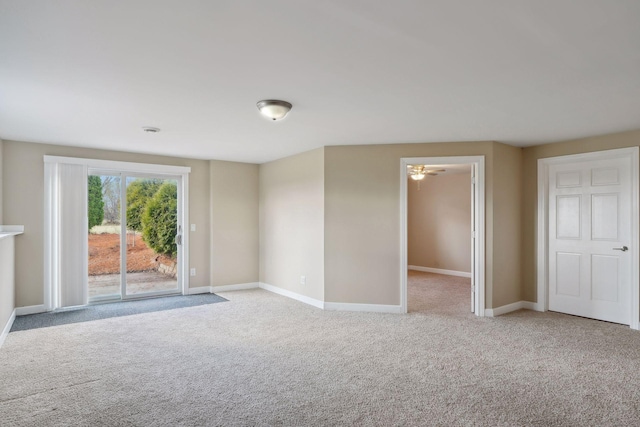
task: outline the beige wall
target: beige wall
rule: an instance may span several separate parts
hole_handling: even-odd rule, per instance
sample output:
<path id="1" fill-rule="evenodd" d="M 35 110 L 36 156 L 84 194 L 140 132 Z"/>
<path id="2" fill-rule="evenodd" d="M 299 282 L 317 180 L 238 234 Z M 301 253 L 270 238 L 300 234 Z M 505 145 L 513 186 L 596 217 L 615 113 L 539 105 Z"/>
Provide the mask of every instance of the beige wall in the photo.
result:
<path id="1" fill-rule="evenodd" d="M 191 287 L 261 281 L 327 302 L 399 304 L 399 199 L 400 157 L 462 156 L 484 155 L 486 160 L 486 286 L 487 308 L 497 307 L 524 299 L 535 302 L 535 275 L 536 163 L 538 158 L 640 145 L 640 131 L 624 133 L 521 149 L 492 142 L 414 144 L 328 147 L 258 166 L 229 162 L 195 160 L 10 141 L 4 141 L 0 162 L 4 224 L 25 224 L 25 234 L 16 240 L 16 306 L 42 304 L 43 192 L 43 154 L 125 161 L 190 166 L 190 223 L 197 224 L 197 231 L 191 234 L 191 267 L 196 267 L 199 275 L 191 279 Z M 299 285 L 301 275 L 307 276 L 307 285 Z"/>
<path id="2" fill-rule="evenodd" d="M 14 286 L 14 237 L 7 237 L 0 240 L 0 333 L 3 331 L 15 307 Z"/>
<path id="3" fill-rule="evenodd" d="M 493 287 L 487 295 L 487 299 L 493 302 L 493 308 L 498 307 L 521 300 L 522 296 L 520 287 L 521 275 L 521 255 L 522 241 L 521 237 L 522 167 L 522 149 L 502 144 L 495 143 L 494 147 L 493 180 L 493 251 L 492 255 L 493 275 Z"/>
<path id="4" fill-rule="evenodd" d="M 426 267 L 464 272 L 471 272 L 471 173 L 460 173 L 458 174 L 442 174 L 435 176 L 426 176 L 424 180 L 419 182 L 408 179 L 408 265 Z"/>
<path id="5" fill-rule="evenodd" d="M 259 195 L 259 165 L 219 161 L 210 161 L 210 172 L 211 252 L 211 285 L 216 286 L 259 282 L 259 217 L 258 213 Z"/>
<path id="6" fill-rule="evenodd" d="M 525 301 L 537 301 L 536 274 L 536 259 L 537 207 L 537 159 L 620 148 L 640 146 L 640 130 L 633 131 L 586 138 L 551 144 L 529 147 L 523 149 L 523 174 L 522 193 L 523 197 L 522 210 L 522 296 Z"/>
<path id="7" fill-rule="evenodd" d="M 260 165 L 259 171 L 260 193 L 260 281 L 287 290 L 318 300 L 324 301 L 324 209 L 325 205 L 324 192 L 324 149 L 319 149 Z M 300 284 L 300 276 L 306 276 L 306 285 Z"/>
<path id="8" fill-rule="evenodd" d="M 25 231 L 16 242 L 16 269 L 15 273 L 16 287 L 16 307 L 43 304 L 43 226 L 44 170 L 43 155 L 49 155 L 183 166 L 191 167 L 190 182 L 190 223 L 197 224 L 197 231 L 190 234 L 190 267 L 197 268 L 197 276 L 190 278 L 190 287 L 209 286 L 210 274 L 209 238 L 209 162 L 205 161 L 81 148 L 10 141 L 5 141 L 3 157 L 4 189 L 4 219 L 7 224 L 25 225 Z"/>
<path id="9" fill-rule="evenodd" d="M 400 260 L 400 158 L 405 157 L 465 156 L 485 155 L 486 178 L 485 187 L 486 256 L 487 266 L 485 277 L 488 308 L 518 301 L 520 292 L 520 271 L 494 275 L 501 266 L 494 263 L 494 258 L 519 266 L 519 251 L 512 252 L 508 249 L 520 246 L 519 233 L 500 237 L 499 244 L 494 248 L 494 210 L 501 217 L 513 209 L 515 202 L 506 200 L 506 207 L 494 206 L 494 149 L 502 162 L 517 161 L 519 149 L 492 142 L 406 144 L 365 146 L 339 146 L 325 147 L 325 301 L 333 302 L 400 305 Z M 502 165 L 507 171 L 498 173 L 498 178 L 513 178 L 518 166 Z M 499 190 L 509 188 L 509 184 L 499 183 Z"/>

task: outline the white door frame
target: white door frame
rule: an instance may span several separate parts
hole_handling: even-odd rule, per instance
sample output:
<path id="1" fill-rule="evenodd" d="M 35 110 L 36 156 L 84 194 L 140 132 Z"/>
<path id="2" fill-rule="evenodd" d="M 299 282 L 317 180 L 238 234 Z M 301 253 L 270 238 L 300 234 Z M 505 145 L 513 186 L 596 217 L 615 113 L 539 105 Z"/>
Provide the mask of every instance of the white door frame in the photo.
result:
<path id="1" fill-rule="evenodd" d="M 455 156 L 453 157 L 421 157 L 401 158 L 400 177 L 400 214 L 401 228 L 400 251 L 400 264 L 401 268 L 400 277 L 400 294 L 401 312 L 406 313 L 408 308 L 407 301 L 407 280 L 408 258 L 407 250 L 408 234 L 408 223 L 407 219 L 408 205 L 407 166 L 413 164 L 439 165 L 448 164 L 472 165 L 475 182 L 475 191 L 474 198 L 475 202 L 472 235 L 475 229 L 475 238 L 473 248 L 473 260 L 474 267 L 472 273 L 474 285 L 475 314 L 480 317 L 485 316 L 485 156 Z"/>
<path id="2" fill-rule="evenodd" d="M 44 233 L 45 237 L 44 260 L 44 300 L 45 310 L 50 311 L 55 308 L 53 297 L 56 291 L 57 281 L 57 249 L 52 238 L 56 226 L 55 209 L 56 196 L 55 189 L 53 171 L 48 165 L 63 164 L 73 164 L 85 166 L 85 170 L 91 169 L 126 173 L 130 172 L 143 174 L 180 176 L 182 199 L 179 208 L 179 223 L 182 227 L 181 267 L 178 275 L 179 279 L 178 288 L 183 295 L 189 295 L 189 235 L 188 231 L 189 217 L 189 179 L 190 167 L 104 160 L 54 156 L 44 155 L 45 169 L 45 184 L 44 199 L 45 216 Z"/>
<path id="3" fill-rule="evenodd" d="M 627 158 L 631 159 L 632 194 L 631 207 L 631 252 L 636 258 L 631 262 L 632 268 L 631 285 L 632 289 L 631 308 L 631 320 L 630 327 L 636 330 L 640 328 L 640 279 L 638 254 L 639 212 L 638 198 L 639 184 L 639 147 L 624 148 L 538 159 L 538 198 L 537 221 L 537 239 L 536 243 L 537 253 L 537 311 L 548 311 L 548 239 L 549 227 L 547 219 L 549 206 L 548 205 L 549 184 L 548 179 L 549 167 L 553 165 L 573 162 Z"/>

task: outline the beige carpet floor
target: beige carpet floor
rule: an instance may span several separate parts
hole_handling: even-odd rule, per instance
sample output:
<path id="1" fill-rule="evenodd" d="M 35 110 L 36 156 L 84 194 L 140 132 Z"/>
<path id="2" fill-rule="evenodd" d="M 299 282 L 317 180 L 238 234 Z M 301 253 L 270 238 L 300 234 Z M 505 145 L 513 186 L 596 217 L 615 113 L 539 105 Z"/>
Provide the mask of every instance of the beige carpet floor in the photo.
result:
<path id="1" fill-rule="evenodd" d="M 640 426 L 640 334 L 627 327 L 558 314 L 521 311 L 496 318 L 475 318 L 469 311 L 468 280 L 423 273 L 410 274 L 410 314 L 404 315 L 323 311 L 262 290 L 221 293 L 229 302 L 11 333 L 0 351 L 0 426 L 222 426 L 245 425 L 312 426 L 334 425 L 399 426 L 403 425 L 578 426 Z"/>

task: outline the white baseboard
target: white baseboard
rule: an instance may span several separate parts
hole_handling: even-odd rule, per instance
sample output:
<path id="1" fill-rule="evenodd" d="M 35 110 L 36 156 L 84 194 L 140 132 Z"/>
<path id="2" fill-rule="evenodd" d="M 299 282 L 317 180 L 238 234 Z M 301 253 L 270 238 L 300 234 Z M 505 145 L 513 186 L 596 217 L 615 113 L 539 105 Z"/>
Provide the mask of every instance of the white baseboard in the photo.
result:
<path id="1" fill-rule="evenodd" d="M 17 316 L 21 316 L 25 315 L 43 313 L 47 311 L 43 303 L 42 305 L 37 305 L 21 307 L 16 307 L 15 311 Z"/>
<path id="2" fill-rule="evenodd" d="M 198 287 L 188 288 L 188 295 L 202 294 L 205 293 L 211 293 L 211 287 L 209 286 L 201 286 L 203 287 Z"/>
<path id="3" fill-rule="evenodd" d="M 485 309 L 485 317 L 495 317 L 515 311 L 522 309 L 526 309 L 536 311 L 541 311 L 537 303 L 526 301 L 518 301 L 518 302 L 498 307 L 494 309 Z"/>
<path id="4" fill-rule="evenodd" d="M 227 285 L 215 286 L 208 286 L 189 288 L 188 294 L 190 295 L 207 293 L 211 293 L 242 290 L 259 288 L 259 282 L 253 282 L 251 283 L 247 283 Z"/>
<path id="5" fill-rule="evenodd" d="M 1 348 L 11 329 L 15 319 L 16 315 L 16 310 L 14 309 L 3 330 L 1 335 L 0 336 L 0 348 Z"/>
<path id="6" fill-rule="evenodd" d="M 408 268 L 410 270 L 420 271 L 446 275 L 457 276 L 462 277 L 471 278 L 471 272 L 465 272 L 450 270 L 427 267 L 409 265 Z"/>
<path id="7" fill-rule="evenodd" d="M 542 312 L 543 311 L 538 303 L 536 303 L 528 301 L 521 301 L 523 310 L 524 309 L 526 309 L 534 311 L 538 311 Z"/>
<path id="8" fill-rule="evenodd" d="M 294 292 L 271 285 L 264 283 L 259 283 L 259 288 L 287 297 L 311 305 L 318 308 L 323 309 L 324 307 L 324 302 L 316 299 L 299 294 Z"/>
<path id="9" fill-rule="evenodd" d="M 262 289 L 287 297 L 291 298 L 324 310 L 333 311 L 373 312 L 386 313 L 403 313 L 402 309 L 400 305 L 363 304 L 353 303 L 339 303 L 325 302 L 309 297 L 265 283 L 260 283 L 259 286 Z"/>
<path id="10" fill-rule="evenodd" d="M 253 282 L 249 283 L 237 284 L 229 285 L 215 286 L 211 286 L 211 291 L 212 293 L 229 291 L 233 291 L 251 289 L 255 289 L 260 287 L 260 284 L 257 282 Z"/>
<path id="11" fill-rule="evenodd" d="M 258 288 L 283 296 L 290 298 L 321 309 L 335 311 L 373 312 L 388 313 L 403 313 L 401 306 L 397 305 L 365 304 L 349 303 L 328 303 L 294 292 L 270 284 L 259 282 L 261 283 L 251 283 L 211 287 L 211 291 L 215 293 L 219 292 L 252 289 Z"/>
<path id="12" fill-rule="evenodd" d="M 324 310 L 335 311 L 369 312 L 390 313 L 400 314 L 404 313 L 400 305 L 365 304 L 357 303 L 346 303 L 324 302 Z"/>

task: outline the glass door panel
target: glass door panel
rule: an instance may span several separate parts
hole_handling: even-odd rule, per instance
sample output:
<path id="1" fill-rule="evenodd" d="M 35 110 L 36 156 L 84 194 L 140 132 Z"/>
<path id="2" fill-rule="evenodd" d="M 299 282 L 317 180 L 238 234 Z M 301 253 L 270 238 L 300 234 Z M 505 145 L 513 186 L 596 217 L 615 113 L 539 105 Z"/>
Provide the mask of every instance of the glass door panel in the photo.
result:
<path id="1" fill-rule="evenodd" d="M 89 170 L 88 187 L 88 210 L 87 215 L 89 223 L 88 250 L 88 290 L 90 302 L 97 302 L 173 294 L 179 294 L 180 261 L 177 241 L 181 240 L 179 223 L 181 219 L 178 207 L 180 203 L 180 179 L 176 177 L 148 176 L 122 172 L 94 170 Z"/>
<path id="2" fill-rule="evenodd" d="M 176 239 L 178 228 L 178 179 L 148 176 L 126 176 L 126 228 L 125 232 L 126 248 L 126 280 L 122 297 L 136 297 L 179 293 L 178 278 L 178 253 Z"/>
<path id="3" fill-rule="evenodd" d="M 88 179 L 88 220 L 89 224 L 88 247 L 88 293 L 90 302 L 117 299 L 121 299 L 121 177 L 117 174 L 102 174 L 98 172 L 90 173 Z"/>

